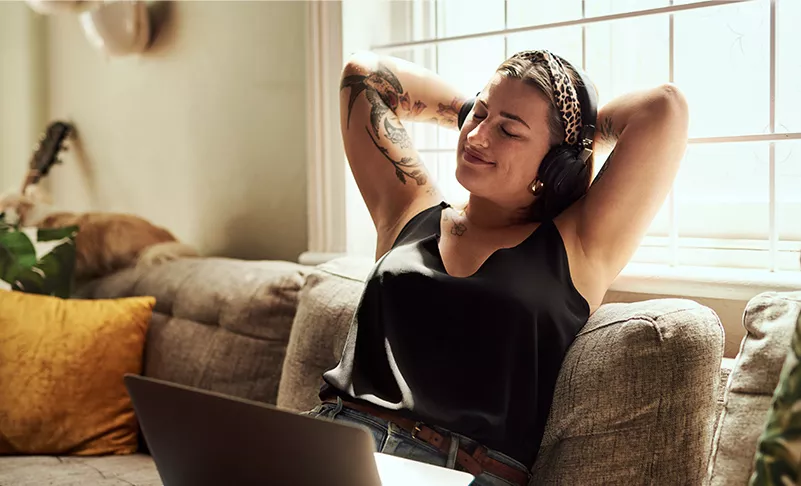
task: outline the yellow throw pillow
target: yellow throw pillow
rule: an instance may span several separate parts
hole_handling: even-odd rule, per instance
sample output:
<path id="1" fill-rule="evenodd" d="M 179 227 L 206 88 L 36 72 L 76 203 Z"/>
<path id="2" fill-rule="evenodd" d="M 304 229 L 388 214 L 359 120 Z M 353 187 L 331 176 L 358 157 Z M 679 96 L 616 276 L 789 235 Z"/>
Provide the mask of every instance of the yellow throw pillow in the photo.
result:
<path id="1" fill-rule="evenodd" d="M 125 373 L 141 373 L 145 339 L 155 301 L 154 297 L 138 297 L 90 300 L 67 299 L 12 291 L 0 291 L 0 454 L 48 454 L 81 455 L 122 454 L 134 453 L 137 448 L 138 424 L 122 378 Z"/>

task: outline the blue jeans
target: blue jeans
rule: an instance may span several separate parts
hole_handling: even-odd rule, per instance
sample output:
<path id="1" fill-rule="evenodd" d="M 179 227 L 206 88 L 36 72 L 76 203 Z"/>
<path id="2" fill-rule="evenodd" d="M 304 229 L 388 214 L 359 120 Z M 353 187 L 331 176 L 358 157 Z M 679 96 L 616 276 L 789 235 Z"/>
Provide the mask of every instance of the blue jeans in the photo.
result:
<path id="1" fill-rule="evenodd" d="M 460 446 L 468 448 L 478 444 L 468 437 L 453 433 L 438 427 L 434 427 L 439 433 L 451 437 L 451 447 L 450 453 L 446 454 L 434 446 L 412 437 L 410 433 L 393 423 L 359 411 L 345 407 L 339 398 L 336 403 L 324 403 L 302 414 L 305 415 L 358 425 L 365 427 L 371 432 L 375 443 L 375 451 L 452 469 L 456 468 L 456 454 Z M 474 479 L 470 486 L 509 486 L 513 483 L 487 472 L 484 472 Z M 528 474 L 528 468 L 519 462 L 497 451 L 487 448 L 487 455 L 496 460 Z"/>

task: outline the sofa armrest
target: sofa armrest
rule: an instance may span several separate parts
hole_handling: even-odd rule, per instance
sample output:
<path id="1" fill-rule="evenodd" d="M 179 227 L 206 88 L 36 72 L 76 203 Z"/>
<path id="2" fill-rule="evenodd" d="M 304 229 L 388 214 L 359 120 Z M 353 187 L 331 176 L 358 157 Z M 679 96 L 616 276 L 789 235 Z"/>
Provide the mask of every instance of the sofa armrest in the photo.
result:
<path id="1" fill-rule="evenodd" d="M 535 484 L 702 484 L 705 475 L 716 413 L 716 403 L 724 343 L 723 327 L 713 310 L 692 301 L 680 299 L 660 299 L 628 304 L 607 304 L 598 309 L 579 333 L 565 357 L 558 380 L 549 419 L 534 470 Z"/>

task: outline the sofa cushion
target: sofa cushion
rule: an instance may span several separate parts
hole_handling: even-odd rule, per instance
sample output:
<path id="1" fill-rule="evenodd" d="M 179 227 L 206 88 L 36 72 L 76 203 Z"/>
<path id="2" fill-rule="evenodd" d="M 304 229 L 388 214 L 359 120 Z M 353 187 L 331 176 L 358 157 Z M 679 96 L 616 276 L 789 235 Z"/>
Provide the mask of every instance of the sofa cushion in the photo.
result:
<path id="1" fill-rule="evenodd" d="M 123 383 L 124 373 L 141 373 L 144 344 L 154 302 L 152 297 L 125 298 L 90 301 L 79 301 L 5 290 L 0 292 L 0 388 L 0 454 L 68 454 L 72 455 L 129 454 L 136 451 L 138 427 L 132 403 Z"/>
<path id="2" fill-rule="evenodd" d="M 298 295 L 310 267 L 283 261 L 248 261 L 224 258 L 185 258 L 149 267 L 127 269 L 90 283 L 76 291 L 76 296 L 95 298 L 141 295 L 156 296 L 155 312 L 148 335 L 144 358 L 144 375 L 231 395 L 274 404 L 286 348 L 298 301 Z"/>
<path id="3" fill-rule="evenodd" d="M 558 379 L 553 403 L 538 457 L 533 469 L 535 484 L 701 484 L 705 475 L 713 429 L 724 342 L 723 327 L 714 312 L 692 301 L 680 299 L 661 299 L 628 304 L 607 304 L 600 307 L 591 317 L 567 352 Z"/>
<path id="4" fill-rule="evenodd" d="M 786 484 L 798 484 L 801 471 L 801 412 L 801 315 L 796 324 L 792 339 L 792 343 L 780 375 L 779 383 L 774 392 L 765 427 L 759 438 L 755 460 L 754 471 L 750 479 L 751 484 L 781 485 Z"/>
<path id="5" fill-rule="evenodd" d="M 755 454 L 759 437 L 764 428 L 774 391 L 778 383 L 781 371 L 789 350 L 793 332 L 801 310 L 801 292 L 765 292 L 748 301 L 742 320 L 746 331 L 729 380 L 729 385 L 724 401 L 724 406 L 714 439 L 709 472 L 709 484 L 714 485 L 747 484 L 753 470 Z"/>
<path id="6" fill-rule="evenodd" d="M 363 289 L 365 280 L 373 265 L 372 260 L 354 257 L 344 257 L 320 265 L 310 274 L 302 291 L 288 347 L 280 384 L 277 403 L 279 407 L 295 411 L 307 411 L 319 403 L 318 394 L 322 381 L 322 373 L 335 366 L 340 359 L 346 336 Z"/>
<path id="7" fill-rule="evenodd" d="M 152 458 L 144 453 L 122 456 L 74 457 L 42 456 L 28 456 L 0 457 L 0 485 L 45 486 L 162 486 L 161 481 Z"/>

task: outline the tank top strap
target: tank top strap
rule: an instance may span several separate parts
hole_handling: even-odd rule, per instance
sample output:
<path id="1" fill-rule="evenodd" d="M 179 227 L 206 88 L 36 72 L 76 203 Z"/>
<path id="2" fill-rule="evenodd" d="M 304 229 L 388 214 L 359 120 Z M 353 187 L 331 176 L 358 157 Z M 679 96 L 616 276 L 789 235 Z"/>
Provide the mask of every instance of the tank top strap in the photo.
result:
<path id="1" fill-rule="evenodd" d="M 423 239 L 439 232 L 442 211 L 451 205 L 445 201 L 441 201 L 439 204 L 432 206 L 421 211 L 415 215 L 404 225 L 392 246 L 393 249 L 399 245 Z"/>

